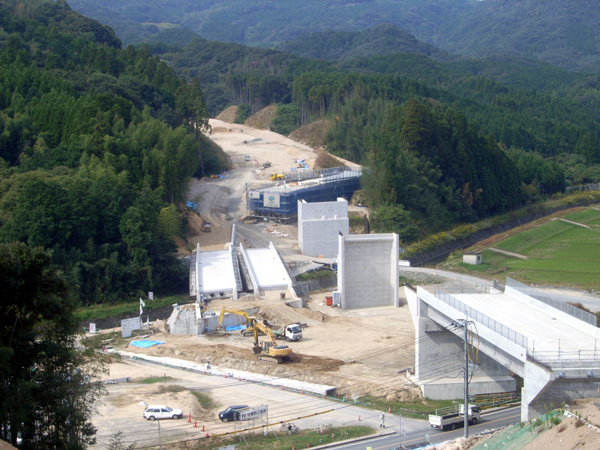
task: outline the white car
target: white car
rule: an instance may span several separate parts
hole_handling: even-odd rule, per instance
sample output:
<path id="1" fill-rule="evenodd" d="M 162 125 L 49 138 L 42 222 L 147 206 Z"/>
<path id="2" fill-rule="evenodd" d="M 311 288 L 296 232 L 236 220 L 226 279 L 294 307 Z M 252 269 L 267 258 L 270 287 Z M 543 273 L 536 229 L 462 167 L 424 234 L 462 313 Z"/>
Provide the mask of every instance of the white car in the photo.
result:
<path id="1" fill-rule="evenodd" d="M 147 420 L 174 419 L 179 419 L 183 417 L 183 411 L 179 409 L 174 409 L 169 407 L 165 405 L 149 405 L 145 410 L 143 415 Z"/>

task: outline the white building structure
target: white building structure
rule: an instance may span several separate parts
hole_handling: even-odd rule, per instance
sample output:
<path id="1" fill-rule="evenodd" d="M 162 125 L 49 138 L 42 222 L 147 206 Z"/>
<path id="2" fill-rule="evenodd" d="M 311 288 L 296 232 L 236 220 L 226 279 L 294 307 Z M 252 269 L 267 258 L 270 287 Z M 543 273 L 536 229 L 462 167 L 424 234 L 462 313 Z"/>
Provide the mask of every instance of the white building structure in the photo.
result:
<path id="1" fill-rule="evenodd" d="M 303 200 L 298 200 L 298 237 L 300 249 L 304 255 L 319 257 L 325 257 L 332 258 L 337 256 L 338 252 L 338 237 L 340 233 L 345 235 L 349 234 L 348 203 L 345 199 L 339 198 L 334 202 L 314 202 L 308 203 Z"/>

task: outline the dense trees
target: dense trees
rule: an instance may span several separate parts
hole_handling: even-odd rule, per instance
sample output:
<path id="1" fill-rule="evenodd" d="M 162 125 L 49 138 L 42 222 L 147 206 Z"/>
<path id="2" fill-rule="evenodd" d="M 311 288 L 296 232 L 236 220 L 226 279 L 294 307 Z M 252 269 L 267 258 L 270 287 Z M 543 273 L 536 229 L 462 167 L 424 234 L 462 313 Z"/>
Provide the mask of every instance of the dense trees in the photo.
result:
<path id="1" fill-rule="evenodd" d="M 411 98 L 401 107 L 390 108 L 386 121 L 370 137 L 370 151 L 368 155 L 368 170 L 364 176 L 364 194 L 368 202 L 375 210 L 374 226 L 379 229 L 392 230 L 399 233 L 403 241 L 410 242 L 424 234 L 449 228 L 454 223 L 467 222 L 512 208 L 522 203 L 525 197 L 514 164 L 493 141 L 480 136 L 461 114 L 451 109 L 432 108 Z"/>
<path id="2" fill-rule="evenodd" d="M 195 173 L 223 171 L 226 162 L 216 147 L 210 146 L 202 135 L 209 125 L 200 83 L 182 81 L 146 47 L 120 49 L 120 42 L 106 27 L 72 12 L 64 2 L 28 2 L 27 8 L 13 9 L 6 5 L 1 6 L 0 24 L 5 42 L 0 47 L 0 115 L 0 242 L 20 242 L 51 249 L 54 262 L 61 265 L 74 293 L 86 304 L 127 298 L 149 290 L 161 291 L 181 285 L 185 272 L 175 257 L 172 226 L 167 227 L 158 219 L 163 209 L 170 211 L 170 222 L 177 221 L 177 206 L 183 202 L 188 181 Z"/>
<path id="3" fill-rule="evenodd" d="M 50 449 L 57 448 L 82 449 L 95 442 L 95 429 L 90 421 L 94 408 L 94 401 L 102 393 L 102 386 L 92 378 L 102 366 L 91 354 L 77 351 L 74 346 L 74 335 L 78 328 L 72 314 L 77 304 L 76 298 L 69 289 L 68 282 L 52 264 L 52 256 L 39 247 L 31 248 L 21 243 L 0 245 L 0 314 L 0 438 L 23 449 Z"/>

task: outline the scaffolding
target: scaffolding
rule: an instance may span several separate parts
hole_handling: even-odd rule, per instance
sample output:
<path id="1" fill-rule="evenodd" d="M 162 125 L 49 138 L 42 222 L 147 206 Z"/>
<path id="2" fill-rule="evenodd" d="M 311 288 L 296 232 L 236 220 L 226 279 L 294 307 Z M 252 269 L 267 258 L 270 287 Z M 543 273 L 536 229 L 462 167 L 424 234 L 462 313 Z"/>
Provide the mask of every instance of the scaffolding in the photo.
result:
<path id="1" fill-rule="evenodd" d="M 285 180 L 283 183 L 249 187 L 246 191 L 246 204 L 250 217 L 263 218 L 284 222 L 293 220 L 297 217 L 298 207 L 298 200 L 304 200 L 308 202 L 318 202 L 335 201 L 341 197 L 349 200 L 356 190 L 360 189 L 360 178 L 363 173 L 359 170 L 352 170 L 346 167 L 327 169 L 315 171 L 315 178 L 289 183 Z"/>

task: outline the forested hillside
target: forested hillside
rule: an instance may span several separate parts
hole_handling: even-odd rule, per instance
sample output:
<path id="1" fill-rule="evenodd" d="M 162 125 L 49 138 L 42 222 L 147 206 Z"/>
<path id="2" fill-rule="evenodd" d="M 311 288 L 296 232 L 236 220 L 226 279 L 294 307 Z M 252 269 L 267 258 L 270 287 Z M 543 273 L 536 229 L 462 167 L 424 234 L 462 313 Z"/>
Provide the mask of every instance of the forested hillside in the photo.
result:
<path id="1" fill-rule="evenodd" d="M 181 0 L 175 3 L 167 0 L 156 0 L 150 3 L 140 0 L 73 0 L 69 3 L 77 10 L 113 27 L 126 42 L 141 42 L 165 28 L 182 28 L 193 32 L 205 39 L 237 43 L 255 47 L 274 48 L 292 40 L 311 40 L 310 33 L 362 31 L 384 23 L 392 24 L 413 35 L 419 40 L 451 53 L 475 57 L 525 58 L 543 61 L 565 69 L 600 73 L 600 37 L 596 31 L 600 28 L 600 0 L 487 0 L 481 1 L 465 0 L 324 0 L 301 2 L 290 0 L 266 0 L 247 2 L 235 0 L 207 1 Z M 320 47 L 316 44 L 310 56 L 314 56 Z M 182 35 L 184 44 L 189 37 Z M 324 54 L 316 57 L 329 57 Z"/>
<path id="2" fill-rule="evenodd" d="M 78 297 L 85 304 L 128 299 L 149 291 L 163 292 L 180 285 L 188 275 L 176 257 L 172 237 L 180 233 L 182 218 L 178 208 L 184 198 L 188 180 L 195 174 L 218 172 L 225 167 L 224 157 L 207 143 L 199 132 L 207 123 L 207 114 L 199 83 L 181 81 L 170 68 L 147 49 L 121 48 L 121 44 L 110 29 L 71 10 L 65 2 L 30 2 L 2 1 L 0 13 L 0 243 L 23 242 L 32 247 L 40 246 L 52 251 L 53 262 L 60 266 Z"/>

